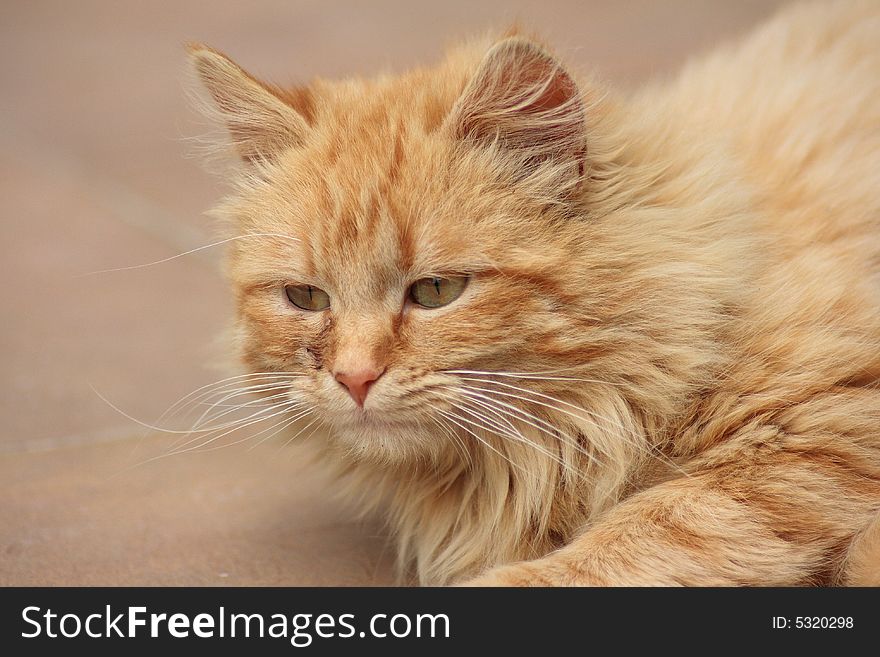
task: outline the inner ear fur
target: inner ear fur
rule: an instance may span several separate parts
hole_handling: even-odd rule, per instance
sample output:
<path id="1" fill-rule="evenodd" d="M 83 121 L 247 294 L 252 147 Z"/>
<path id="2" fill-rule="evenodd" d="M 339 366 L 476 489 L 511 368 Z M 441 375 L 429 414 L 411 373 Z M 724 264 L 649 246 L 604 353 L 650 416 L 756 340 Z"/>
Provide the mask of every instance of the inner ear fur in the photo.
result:
<path id="1" fill-rule="evenodd" d="M 496 144 L 530 162 L 577 163 L 576 170 L 582 172 L 581 160 L 586 153 L 585 106 L 576 82 L 555 58 L 534 42 L 515 35 L 500 41 L 488 51 L 475 74 L 454 106 L 448 119 L 448 127 L 456 138 L 480 145 Z"/>
<path id="2" fill-rule="evenodd" d="M 210 97 L 212 104 L 206 111 L 226 125 L 233 145 L 241 158 L 246 161 L 271 160 L 287 148 L 296 147 L 302 144 L 309 129 L 306 117 L 309 113 L 310 101 L 307 90 L 284 91 L 255 78 L 222 53 L 201 44 L 188 45 L 189 58 L 197 75 Z M 298 112 L 297 105 L 302 106 Z"/>

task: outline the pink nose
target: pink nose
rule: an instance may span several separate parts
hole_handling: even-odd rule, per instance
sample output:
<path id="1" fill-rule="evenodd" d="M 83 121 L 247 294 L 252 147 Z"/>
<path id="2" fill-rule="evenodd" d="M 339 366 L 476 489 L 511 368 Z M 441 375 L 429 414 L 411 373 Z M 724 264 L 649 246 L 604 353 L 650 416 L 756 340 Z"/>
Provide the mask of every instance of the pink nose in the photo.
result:
<path id="1" fill-rule="evenodd" d="M 350 395 L 358 405 L 362 407 L 372 384 L 383 374 L 384 369 L 378 369 L 370 368 L 352 372 L 339 372 L 334 374 L 336 380 L 341 384 L 346 387 Z"/>

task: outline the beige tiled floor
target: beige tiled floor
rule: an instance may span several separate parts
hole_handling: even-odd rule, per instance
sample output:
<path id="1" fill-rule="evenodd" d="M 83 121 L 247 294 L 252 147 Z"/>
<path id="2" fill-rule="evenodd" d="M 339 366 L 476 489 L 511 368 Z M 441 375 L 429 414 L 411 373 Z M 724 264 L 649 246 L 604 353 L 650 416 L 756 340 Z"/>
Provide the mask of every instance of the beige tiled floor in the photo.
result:
<path id="1" fill-rule="evenodd" d="M 597 69 L 606 79 L 626 85 L 671 72 L 686 56 L 751 26 L 780 2 L 667 1 L 633 0 L 615 3 L 574 1 L 318 2 L 63 2 L 6 2 L 0 23 L 0 276 L 0 377 L 4 392 L 0 400 L 0 584 L 276 584 L 381 583 L 390 581 L 389 553 L 375 524 L 358 522 L 332 498 L 332 483 L 318 475 L 299 451 L 270 443 L 251 452 L 239 446 L 141 463 L 167 446 L 166 438 L 149 436 L 134 450 L 143 429 L 102 402 L 93 387 L 131 416 L 151 421 L 183 393 L 222 376 L 213 368 L 223 355 L 212 343 L 230 313 L 217 264 L 219 254 L 203 253 L 138 270 L 82 276 L 92 271 L 159 260 L 211 241 L 211 228 L 202 213 L 220 193 L 220 186 L 201 170 L 185 138 L 203 130 L 185 106 L 182 43 L 198 39 L 227 51 L 252 71 L 279 82 L 404 68 L 436 59 L 449 41 L 517 20 L 547 36 L 573 64 Z"/>

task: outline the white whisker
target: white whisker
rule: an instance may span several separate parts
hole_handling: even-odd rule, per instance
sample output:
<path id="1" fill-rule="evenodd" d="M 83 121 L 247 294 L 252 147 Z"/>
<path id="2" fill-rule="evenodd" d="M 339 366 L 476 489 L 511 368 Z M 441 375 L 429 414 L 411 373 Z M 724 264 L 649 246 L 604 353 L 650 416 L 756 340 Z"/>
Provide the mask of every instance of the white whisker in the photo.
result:
<path id="1" fill-rule="evenodd" d="M 311 408 L 296 414 L 293 418 L 285 421 L 281 427 L 267 436 L 261 439 L 253 445 L 251 446 L 250 450 L 255 449 L 292 425 L 304 417 L 313 412 Z"/>
<path id="2" fill-rule="evenodd" d="M 294 409 L 286 409 L 296 413 L 293 418 L 285 418 L 258 432 L 227 444 L 206 448 L 198 446 L 187 451 L 197 451 L 201 453 L 222 449 L 246 442 L 252 441 L 269 430 L 276 429 L 272 433 L 259 440 L 251 449 L 258 446 L 311 412 L 310 410 L 302 411 L 297 411 Z M 185 452 L 172 452 L 171 456 Z"/>
<path id="3" fill-rule="evenodd" d="M 171 455 L 184 453 L 198 449 L 200 449 L 233 432 L 247 427 L 257 423 L 265 421 L 282 414 L 296 409 L 301 403 L 297 401 L 291 401 L 258 411 L 246 418 L 241 423 L 237 423 L 216 436 L 208 438 L 195 447 L 187 449 L 184 449 L 193 442 L 204 436 L 197 436 L 170 452 Z M 274 411 L 267 415 L 262 415 L 268 411 Z M 221 429 L 213 429 L 214 433 Z"/>
<path id="4" fill-rule="evenodd" d="M 255 417 L 264 411 L 278 406 L 278 402 L 264 403 L 273 400 L 290 399 L 286 390 L 285 392 L 264 398 L 260 397 L 243 403 L 223 405 L 229 410 L 223 411 L 212 417 L 206 419 L 205 423 L 214 422 L 227 415 L 243 410 L 261 409 L 243 418 L 238 418 L 227 421 L 222 424 L 203 428 L 201 419 L 192 426 L 186 435 L 199 434 L 209 434 L 216 431 L 237 427 L 249 419 Z M 174 449 L 183 437 L 171 445 L 170 449 Z M 205 413 L 214 409 L 215 403 Z M 252 394 L 249 392 L 242 392 L 241 394 Z M 238 395 L 230 395 L 233 397 Z"/>
<path id="5" fill-rule="evenodd" d="M 441 418 L 436 417 L 432 415 L 428 417 L 444 434 L 451 439 L 456 447 L 461 453 L 463 458 L 469 469 L 473 468 L 473 461 L 467 446 L 462 438 L 452 429 L 443 423 Z"/>
<path id="6" fill-rule="evenodd" d="M 559 381 L 575 381 L 599 384 L 600 385 L 620 385 L 605 381 L 578 377 L 560 376 L 545 376 L 548 374 L 553 374 L 557 372 L 576 368 L 563 368 L 558 370 L 549 370 L 542 372 L 493 372 L 473 370 L 445 370 L 444 373 L 460 375 L 462 374 L 469 375 L 475 375 L 496 376 L 523 379 Z"/>
<path id="7" fill-rule="evenodd" d="M 528 474 L 528 471 L 518 464 L 514 462 L 508 457 L 500 452 L 485 440 L 475 433 L 466 427 L 460 424 L 456 419 L 462 419 L 461 417 L 449 411 L 439 410 L 437 412 L 464 431 L 472 436 L 486 447 L 516 468 Z"/>
<path id="8" fill-rule="evenodd" d="M 557 463 L 566 472 L 573 472 L 580 477 L 585 477 L 584 473 L 577 471 L 571 464 L 566 462 L 560 455 L 552 452 L 534 441 L 530 440 L 511 424 L 498 409 L 493 409 L 490 405 L 471 399 L 472 403 L 478 404 L 501 419 L 510 429 L 505 429 L 481 413 L 477 413 L 471 409 L 466 409 L 453 403 L 456 408 L 465 411 L 496 428 L 493 432 L 501 437 L 508 437 L 527 445 Z M 508 412 L 506 416 L 519 421 L 524 421 Z M 587 452 L 582 450 L 583 455 L 590 456 Z M 498 432 L 499 427 L 503 433 Z M 550 434 L 555 438 L 560 437 Z"/>
<path id="9" fill-rule="evenodd" d="M 173 434 L 191 435 L 194 432 L 191 430 L 175 430 L 167 429 L 149 424 L 138 419 L 130 415 L 116 406 L 105 397 L 90 384 L 88 385 L 98 397 L 119 414 L 133 422 L 141 426 L 156 432 L 162 433 Z M 206 430 L 205 431 L 210 431 L 215 429 Z"/>
<path id="10" fill-rule="evenodd" d="M 277 390 L 283 390 L 288 391 L 290 386 L 286 383 L 278 383 L 274 384 L 261 384 L 250 389 L 230 392 L 225 395 L 219 400 L 208 407 L 193 425 L 193 431 L 202 431 L 201 426 L 208 422 L 213 422 L 229 414 L 234 413 L 235 409 L 247 408 L 259 402 L 274 398 L 282 398 L 287 396 L 287 392 L 285 392 L 265 397 L 260 396 L 247 402 L 235 405 L 230 409 L 211 416 L 210 413 L 219 403 L 228 401 L 242 395 L 249 395 L 259 392 L 271 392 Z"/>
<path id="11" fill-rule="evenodd" d="M 302 375 L 298 373 L 258 373 L 260 372 L 233 376 L 214 382 L 204 385 L 196 389 L 185 395 L 166 409 L 166 411 L 156 421 L 157 424 L 192 397 L 206 390 L 199 398 L 212 394 L 211 388 L 216 388 L 219 390 L 227 386 L 235 385 L 245 380 L 257 377 L 269 379 L 282 378 L 288 378 L 292 379 Z"/>
<path id="12" fill-rule="evenodd" d="M 235 445 L 252 439 L 260 434 L 259 433 L 233 442 L 226 445 L 223 445 L 208 449 L 200 450 L 198 446 L 190 449 L 182 449 L 170 451 L 142 461 L 122 471 L 137 467 L 141 467 L 155 461 L 195 451 L 206 452 L 212 451 L 226 447 L 230 447 Z M 282 422 L 271 426 L 267 430 L 277 426 L 289 422 L 286 418 Z"/>
<path id="13" fill-rule="evenodd" d="M 224 239 L 210 244 L 208 244 L 175 255 L 151 262 L 136 265 L 113 268 L 94 271 L 80 274 L 74 278 L 78 278 L 107 273 L 134 270 L 161 264 L 195 253 L 241 239 L 260 237 L 272 237 L 288 239 L 289 240 L 299 242 L 300 240 L 292 236 L 276 233 L 251 233 Z"/>
<path id="14" fill-rule="evenodd" d="M 280 446 L 278 452 L 284 449 L 287 447 L 306 430 L 314 425 L 318 422 L 318 418 L 316 417 L 289 438 Z M 317 425 L 304 439 L 304 440 L 312 436 L 319 425 Z"/>
<path id="15" fill-rule="evenodd" d="M 500 433 L 496 430 L 491 429 L 470 420 L 458 414 L 452 414 L 459 420 L 480 429 L 487 430 L 496 435 L 503 438 L 508 437 L 533 449 L 544 455 L 561 467 L 563 471 L 572 472 L 581 477 L 585 475 L 574 470 L 558 455 L 551 452 L 533 441 L 529 440 L 519 432 L 511 433 L 504 432 Z M 512 465 L 520 469 L 528 475 L 532 474 L 526 469 L 521 467 L 466 427 L 456 423 L 461 428 L 471 434 L 487 447 L 504 458 Z M 485 422 L 486 418 L 467 408 L 453 404 L 456 408 L 473 416 Z"/>
<path id="16" fill-rule="evenodd" d="M 627 441 L 638 449 L 648 449 L 651 454 L 677 471 L 684 476 L 691 476 L 671 459 L 659 451 L 656 447 L 641 440 L 639 436 L 619 422 L 578 406 L 551 396 L 504 382 L 488 379 L 460 377 L 464 380 L 499 386 L 512 389 L 566 406 L 589 416 L 589 418 L 585 418 L 581 415 L 560 407 L 537 400 L 497 390 L 491 390 L 483 388 L 473 388 L 489 393 L 510 397 L 549 408 L 583 421 L 587 420 L 598 426 L 596 420 L 605 422 L 622 433 L 621 438 Z"/>
<path id="17" fill-rule="evenodd" d="M 563 438 L 574 445 L 579 445 L 578 441 L 550 423 L 518 407 L 476 392 L 478 390 L 486 390 L 478 388 L 465 387 L 452 388 L 458 392 L 480 398 L 491 404 L 498 405 L 520 414 L 525 417 L 516 417 L 516 419 L 525 423 L 555 439 Z"/>

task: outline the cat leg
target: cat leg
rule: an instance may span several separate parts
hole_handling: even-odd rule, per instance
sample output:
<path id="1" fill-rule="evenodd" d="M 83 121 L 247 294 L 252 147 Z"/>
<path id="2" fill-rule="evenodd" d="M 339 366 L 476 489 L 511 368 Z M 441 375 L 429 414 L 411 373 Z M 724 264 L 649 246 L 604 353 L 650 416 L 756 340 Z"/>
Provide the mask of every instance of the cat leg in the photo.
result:
<path id="1" fill-rule="evenodd" d="M 686 475 L 635 494 L 608 511 L 567 546 L 541 559 L 501 566 L 463 584 L 484 586 L 611 585 L 789 585 L 833 583 L 841 568 L 847 548 L 880 508 L 880 469 L 877 451 L 848 450 L 821 436 L 789 436 L 776 427 L 758 427 L 710 450 Z M 880 523 L 862 545 L 878 554 Z"/>

